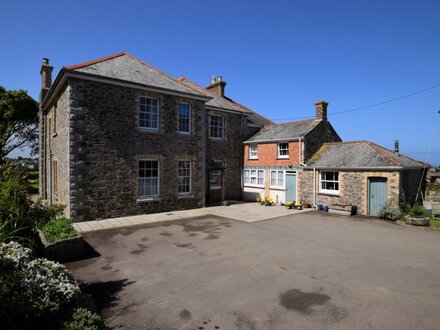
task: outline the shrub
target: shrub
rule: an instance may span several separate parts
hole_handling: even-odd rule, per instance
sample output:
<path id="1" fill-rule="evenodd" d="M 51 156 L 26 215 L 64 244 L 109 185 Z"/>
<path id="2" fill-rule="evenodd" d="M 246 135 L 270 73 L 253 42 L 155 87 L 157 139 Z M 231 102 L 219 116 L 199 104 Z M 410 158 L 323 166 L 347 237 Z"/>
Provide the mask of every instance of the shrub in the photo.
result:
<path id="1" fill-rule="evenodd" d="M 31 201 L 28 195 L 28 185 L 25 172 L 21 171 L 16 167 L 10 166 L 0 167 L 0 242 L 7 242 L 13 240 L 17 241 L 28 246 L 32 246 L 32 239 L 35 228 L 39 228 L 52 219 L 53 219 L 62 211 L 63 207 L 58 205 L 52 206 L 46 206 L 40 201 L 35 202 Z"/>
<path id="2" fill-rule="evenodd" d="M 64 330 L 97 330 L 106 329 L 104 323 L 99 315 L 88 310 L 84 308 L 75 308 L 72 315 L 71 320 L 64 324 Z"/>
<path id="3" fill-rule="evenodd" d="M 389 204 L 385 204 L 381 209 L 379 214 L 381 218 L 388 220 L 395 221 L 401 218 L 401 212 L 399 208 L 399 207 Z"/>
<path id="4" fill-rule="evenodd" d="M 42 229 L 45 237 L 49 243 L 62 239 L 78 236 L 77 232 L 72 226 L 70 221 L 66 218 L 58 218 L 51 221 L 44 225 Z"/>
<path id="5" fill-rule="evenodd" d="M 417 217 L 415 218 L 422 217 L 431 217 L 431 213 L 424 208 L 423 205 L 417 204 L 416 204 L 412 206 L 410 204 L 406 204 L 404 208 L 404 213 L 412 217 Z"/>
<path id="6" fill-rule="evenodd" d="M 53 315 L 76 298 L 80 294 L 80 290 L 76 282 L 72 276 L 63 265 L 44 259 L 34 258 L 30 249 L 26 248 L 15 242 L 8 243 L 0 243 L 0 318 L 5 328 L 26 328 L 33 324 L 36 320 L 42 320 Z"/>

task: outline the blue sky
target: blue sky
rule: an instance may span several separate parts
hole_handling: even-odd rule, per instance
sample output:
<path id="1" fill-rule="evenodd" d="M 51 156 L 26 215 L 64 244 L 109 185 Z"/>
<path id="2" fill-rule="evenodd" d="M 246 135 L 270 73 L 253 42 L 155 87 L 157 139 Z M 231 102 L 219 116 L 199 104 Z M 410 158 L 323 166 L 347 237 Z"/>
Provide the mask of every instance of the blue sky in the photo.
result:
<path id="1" fill-rule="evenodd" d="M 175 77 L 183 75 L 203 85 L 209 84 L 211 75 L 222 75 L 227 82 L 226 94 L 262 114 L 279 122 L 314 116 L 314 101 L 323 99 L 329 102 L 330 120 L 344 141 L 367 139 L 392 149 L 394 140 L 399 138 L 402 152 L 421 160 L 426 160 L 428 150 L 433 150 L 428 161 L 440 165 L 440 87 L 388 104 L 359 111 L 332 116 L 331 113 L 376 103 L 411 93 L 440 83 L 440 0 L 404 0 L 316 1 L 306 0 L 284 1 L 85 1 L 16 1 L 2 0 L 0 4 L 0 40 L 2 47 L 0 54 L 0 84 L 9 89 L 26 88 L 34 98 L 38 97 L 40 80 L 39 71 L 42 57 L 49 57 L 57 73 L 63 65 L 74 64 L 122 51 L 126 51 Z"/>

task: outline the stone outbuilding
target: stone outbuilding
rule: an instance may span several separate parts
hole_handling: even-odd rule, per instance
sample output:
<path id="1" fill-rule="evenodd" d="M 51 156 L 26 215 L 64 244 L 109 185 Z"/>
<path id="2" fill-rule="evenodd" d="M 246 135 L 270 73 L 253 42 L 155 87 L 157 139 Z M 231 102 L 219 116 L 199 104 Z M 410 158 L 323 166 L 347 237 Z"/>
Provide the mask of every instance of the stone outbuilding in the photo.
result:
<path id="1" fill-rule="evenodd" d="M 354 141 L 346 142 L 325 143 L 307 163 L 299 177 L 300 188 L 298 199 L 316 205 L 320 204 L 327 205 L 334 203 L 347 203 L 357 206 L 357 213 L 377 216 L 384 204 L 389 204 L 402 206 L 406 203 L 413 203 L 421 200 L 420 192 L 424 191 L 426 168 L 429 164 L 422 163 L 399 153 L 398 143 L 396 141 L 395 152 L 368 141 Z"/>

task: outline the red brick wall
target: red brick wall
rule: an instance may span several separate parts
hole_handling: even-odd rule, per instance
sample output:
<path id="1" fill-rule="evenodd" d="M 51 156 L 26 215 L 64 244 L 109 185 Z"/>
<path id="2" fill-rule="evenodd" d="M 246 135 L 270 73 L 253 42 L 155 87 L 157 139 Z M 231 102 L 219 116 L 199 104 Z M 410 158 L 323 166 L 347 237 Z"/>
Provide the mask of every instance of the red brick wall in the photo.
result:
<path id="1" fill-rule="evenodd" d="M 289 159 L 278 159 L 277 143 L 272 143 L 258 144 L 258 159 L 249 159 L 249 146 L 245 144 L 244 151 L 244 166 L 289 166 L 290 164 L 294 166 L 299 166 L 299 142 L 295 142 L 289 142 Z"/>

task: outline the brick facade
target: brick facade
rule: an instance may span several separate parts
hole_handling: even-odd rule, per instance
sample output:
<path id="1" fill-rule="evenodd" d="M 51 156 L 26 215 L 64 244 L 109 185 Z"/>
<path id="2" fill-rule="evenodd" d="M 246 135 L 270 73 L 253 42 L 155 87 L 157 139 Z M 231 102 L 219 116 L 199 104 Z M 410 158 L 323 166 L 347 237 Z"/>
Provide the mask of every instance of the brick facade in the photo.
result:
<path id="1" fill-rule="evenodd" d="M 258 144 L 258 159 L 253 159 L 249 158 L 249 146 L 247 143 L 244 147 L 244 155 L 243 153 L 245 167 L 262 166 L 290 166 L 288 165 L 296 166 L 300 166 L 300 151 L 299 142 L 296 141 L 292 142 L 288 142 L 289 146 L 289 158 L 278 158 L 278 143 L 262 143 Z"/>

